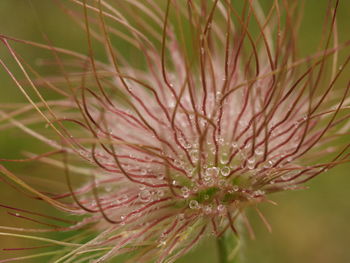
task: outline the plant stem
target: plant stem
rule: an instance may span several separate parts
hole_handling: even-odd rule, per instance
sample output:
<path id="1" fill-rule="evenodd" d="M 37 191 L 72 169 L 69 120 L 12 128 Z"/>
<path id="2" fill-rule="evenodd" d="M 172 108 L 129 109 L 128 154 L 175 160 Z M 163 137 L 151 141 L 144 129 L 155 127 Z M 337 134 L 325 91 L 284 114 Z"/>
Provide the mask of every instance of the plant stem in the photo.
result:
<path id="1" fill-rule="evenodd" d="M 232 233 L 228 233 L 228 230 L 222 237 L 218 238 L 216 242 L 217 244 L 218 262 L 221 263 L 239 263 L 240 261 L 239 253 L 240 247 L 240 240 L 237 236 Z"/>
<path id="2" fill-rule="evenodd" d="M 217 251 L 218 255 L 219 263 L 228 263 L 228 255 L 225 243 L 225 239 L 224 236 L 222 237 L 217 239 L 216 244 L 217 242 Z"/>

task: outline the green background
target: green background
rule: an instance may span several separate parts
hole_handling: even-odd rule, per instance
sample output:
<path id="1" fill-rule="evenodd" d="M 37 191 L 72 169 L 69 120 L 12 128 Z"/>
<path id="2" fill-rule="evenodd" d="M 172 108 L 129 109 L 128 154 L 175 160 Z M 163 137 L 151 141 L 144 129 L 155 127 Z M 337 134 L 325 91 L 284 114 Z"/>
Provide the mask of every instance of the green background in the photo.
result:
<path id="1" fill-rule="evenodd" d="M 274 194 L 271 199 L 277 202 L 279 206 L 274 206 L 266 204 L 261 205 L 261 209 L 271 224 L 273 229 L 272 233 L 268 232 L 254 211 L 248 211 L 256 234 L 256 241 L 248 238 L 244 241 L 244 263 L 292 263 L 296 262 L 323 263 L 343 263 L 350 262 L 350 165 L 346 164 L 321 175 L 307 184 L 311 189 Z M 39 31 L 44 31 L 55 45 L 65 47 L 85 53 L 87 46 L 81 47 L 79 43 L 84 43 L 85 38 L 80 29 L 61 12 L 51 0 L 0 0 L 0 33 L 24 39 L 44 42 Z M 328 0 L 306 0 L 305 11 L 303 25 L 299 37 L 301 54 L 310 54 L 320 37 L 322 21 Z M 13 158 L 20 157 L 23 150 L 36 152 L 38 147 L 35 140 L 14 129 L 6 130 L 0 129 L 0 158 Z M 24 198 L 11 188 L 0 181 L 0 203 L 20 207 L 29 207 L 33 210 L 52 214 L 56 213 L 53 209 L 36 201 Z M 1 68 L 0 73 L 0 104 L 25 102 L 23 96 Z M 195 250 L 178 262 L 216 262 L 215 244 L 209 240 L 204 242 Z M 16 165 L 6 165 L 12 170 L 28 178 L 32 175 L 45 177 L 56 176 L 55 172 L 49 167 L 38 168 L 36 163 Z M 341 0 L 338 17 L 339 34 L 341 41 L 347 40 L 350 30 L 350 1 Z M 10 238 L 0 237 L 0 260 L 18 253 L 25 256 L 26 252 L 17 252 L 1 251 L 2 248 L 29 246 L 29 241 Z M 35 224 L 9 216 L 4 209 L 0 208 L 0 225 L 31 227 L 37 226 Z M 16 49 L 29 61 L 34 61 L 45 56 L 45 52 L 20 45 L 15 45 Z M 0 45 L 0 57 L 6 61 L 11 61 L 3 45 Z M 14 65 L 8 64 L 14 72 L 18 72 Z M 41 261 L 35 260 L 31 262 L 45 262 L 45 258 Z M 41 69 L 45 73 L 48 69 Z"/>

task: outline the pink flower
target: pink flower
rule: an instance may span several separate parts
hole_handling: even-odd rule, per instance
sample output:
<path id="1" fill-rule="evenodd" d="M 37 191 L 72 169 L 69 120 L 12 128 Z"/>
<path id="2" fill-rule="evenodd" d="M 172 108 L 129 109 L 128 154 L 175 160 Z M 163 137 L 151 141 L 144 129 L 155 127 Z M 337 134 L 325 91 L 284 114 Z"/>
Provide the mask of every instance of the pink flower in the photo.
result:
<path id="1" fill-rule="evenodd" d="M 84 259 L 102 262 L 118 255 L 134 252 L 132 262 L 171 262 L 189 251 L 208 233 L 220 238 L 226 231 L 236 232 L 236 220 L 239 216 L 253 236 L 249 222 L 244 213 L 245 207 L 268 201 L 267 194 L 301 187 L 300 185 L 326 170 L 349 160 L 349 144 L 337 146 L 333 143 L 349 132 L 349 84 L 336 88 L 339 79 L 349 61 L 349 56 L 338 70 L 338 50 L 346 48 L 349 43 L 338 44 L 335 20 L 337 5 L 331 12 L 321 50 L 306 58 L 298 58 L 296 51 L 298 13 L 294 5 L 273 3 L 266 13 L 257 1 L 245 1 L 241 10 L 229 1 L 164 1 L 166 5 L 157 1 L 125 1 L 118 6 L 112 1 L 97 1 L 89 6 L 85 1 L 73 0 L 82 7 L 83 13 L 65 8 L 66 13 L 80 22 L 87 33 L 88 56 L 55 47 L 1 36 L 2 41 L 24 74 L 30 87 L 24 87 L 1 59 L 1 64 L 48 125 L 52 134 L 43 136 L 40 130 L 30 129 L 31 120 L 13 120 L 10 113 L 2 112 L 13 124 L 52 147 L 54 151 L 41 155 L 30 157 L 63 168 L 70 192 L 57 195 L 44 194 L 29 186 L 2 167 L 3 173 L 44 200 L 69 214 L 78 215 L 78 222 L 67 227 L 55 228 L 51 231 L 93 230 L 95 234 L 90 240 L 73 238 L 74 244 L 57 244 L 66 246 L 57 262 L 77 262 Z M 62 73 L 56 78 L 41 78 L 21 58 L 12 46 L 12 40 L 51 50 L 57 67 Z M 58 92 L 58 100 L 48 100 L 41 97 L 39 87 L 46 87 Z M 94 48 L 102 44 L 106 51 L 106 59 L 98 60 Z M 29 93 L 29 89 L 35 90 L 41 101 L 36 103 Z M 82 176 L 80 183 L 72 183 L 72 177 Z M 121 43 L 128 46 L 127 51 L 120 49 Z M 256 208 L 263 221 L 269 226 L 261 212 Z"/>

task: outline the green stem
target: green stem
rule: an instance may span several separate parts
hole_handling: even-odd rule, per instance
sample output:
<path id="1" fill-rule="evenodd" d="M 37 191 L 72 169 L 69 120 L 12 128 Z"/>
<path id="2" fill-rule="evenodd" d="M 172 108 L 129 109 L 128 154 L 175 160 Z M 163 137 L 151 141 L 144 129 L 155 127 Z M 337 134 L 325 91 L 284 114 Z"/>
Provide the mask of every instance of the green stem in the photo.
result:
<path id="1" fill-rule="evenodd" d="M 217 243 L 218 261 L 220 263 L 228 263 L 228 257 L 226 248 L 225 243 L 225 238 L 223 237 L 219 238 L 218 237 L 216 243 Z"/>
<path id="2" fill-rule="evenodd" d="M 227 231 L 222 237 L 218 238 L 216 242 L 217 244 L 218 262 L 221 263 L 239 263 L 240 259 L 239 255 L 240 245 L 240 239 L 235 235 L 234 234 Z"/>

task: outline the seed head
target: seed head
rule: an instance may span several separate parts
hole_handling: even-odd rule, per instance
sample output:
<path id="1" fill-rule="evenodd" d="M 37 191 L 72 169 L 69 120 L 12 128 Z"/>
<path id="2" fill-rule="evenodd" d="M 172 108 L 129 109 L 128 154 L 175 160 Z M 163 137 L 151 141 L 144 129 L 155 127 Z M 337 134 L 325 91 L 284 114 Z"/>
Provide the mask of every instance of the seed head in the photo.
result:
<path id="1" fill-rule="evenodd" d="M 135 1 L 88 1 L 72 0 L 83 10 L 69 9 L 62 4 L 63 10 L 80 24 L 86 33 L 88 56 L 52 46 L 1 36 L 2 41 L 24 74 L 29 86 L 22 85 L 1 59 L 2 65 L 47 124 L 50 134 L 31 129 L 32 119 L 13 119 L 11 113 L 0 111 L 16 126 L 52 147 L 55 151 L 30 157 L 62 168 L 70 192 L 59 195 L 45 195 L 20 181 L 21 185 L 46 201 L 67 213 L 77 215 L 78 222 L 60 230 L 69 231 L 88 229 L 95 231 L 94 237 L 86 241 L 72 233 L 72 239 L 83 243 L 76 246 L 67 246 L 57 262 L 79 262 L 86 257 L 93 262 L 102 262 L 122 254 L 131 253 L 133 262 L 172 262 L 189 251 L 207 234 L 219 237 L 229 230 L 237 234 L 236 219 L 240 216 L 250 232 L 250 223 L 244 214 L 245 208 L 267 200 L 270 193 L 299 188 L 301 184 L 330 168 L 349 159 L 348 145 L 335 145 L 349 130 L 349 84 L 344 85 L 340 80 L 349 59 L 349 55 L 338 70 L 338 51 L 347 47 L 349 43 L 338 43 L 335 19 L 338 1 L 330 9 L 325 24 L 325 32 L 318 51 L 306 58 L 300 58 L 296 50 L 301 7 L 287 1 L 275 1 L 267 9 L 260 6 L 259 1 L 235 1 L 223 0 L 201 1 Z M 50 50 L 61 73 L 57 78 L 43 78 L 21 58 L 11 45 L 12 40 Z M 58 92 L 58 100 L 47 100 L 41 95 L 39 87 L 45 87 Z M 96 53 L 95 47 L 105 48 L 105 58 Z M 31 88 L 41 101 L 37 102 L 28 94 Z M 14 175 L 2 167 L 1 171 L 13 180 Z M 72 180 L 73 176 L 82 176 L 78 183 Z M 121 50 L 120 45 L 128 45 L 127 51 Z M 263 221 L 267 223 L 261 212 L 257 210 Z"/>

